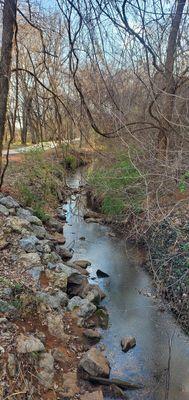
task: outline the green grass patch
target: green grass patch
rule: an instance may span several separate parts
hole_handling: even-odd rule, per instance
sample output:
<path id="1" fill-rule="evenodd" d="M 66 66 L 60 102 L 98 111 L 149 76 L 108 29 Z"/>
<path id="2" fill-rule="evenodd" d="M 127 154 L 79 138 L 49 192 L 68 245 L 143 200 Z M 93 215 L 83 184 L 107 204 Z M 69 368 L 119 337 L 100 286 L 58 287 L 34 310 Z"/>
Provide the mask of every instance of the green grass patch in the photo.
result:
<path id="1" fill-rule="evenodd" d="M 119 216 L 123 214 L 125 210 L 130 208 L 136 213 L 142 212 L 142 200 L 144 199 L 144 195 L 143 180 L 141 176 L 138 171 L 127 156 L 128 155 L 122 154 L 108 167 L 102 167 L 97 170 L 90 171 L 88 178 L 89 183 L 95 191 L 102 199 L 102 211 L 106 214 L 110 215 Z"/>

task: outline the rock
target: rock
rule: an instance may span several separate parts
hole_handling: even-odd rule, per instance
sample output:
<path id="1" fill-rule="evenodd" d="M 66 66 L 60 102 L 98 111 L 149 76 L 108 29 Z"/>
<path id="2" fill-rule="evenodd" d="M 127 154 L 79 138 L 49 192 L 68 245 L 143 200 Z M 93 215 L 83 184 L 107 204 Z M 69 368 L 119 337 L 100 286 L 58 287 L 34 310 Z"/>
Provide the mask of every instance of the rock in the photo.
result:
<path id="1" fill-rule="evenodd" d="M 72 252 L 67 249 L 62 245 L 57 245 L 56 248 L 57 253 L 58 253 L 63 260 L 64 261 L 70 260 L 72 258 L 73 254 Z"/>
<path id="2" fill-rule="evenodd" d="M 98 391 L 91 392 L 87 392 L 83 395 L 81 395 L 80 400 L 102 400 L 104 399 L 103 394 L 101 390 L 96 390 Z"/>
<path id="3" fill-rule="evenodd" d="M 69 302 L 67 308 L 70 312 L 71 311 L 77 310 L 76 313 L 79 317 L 86 318 L 87 318 L 93 314 L 96 310 L 96 306 L 85 299 L 82 299 L 78 296 L 74 296 Z"/>
<path id="4" fill-rule="evenodd" d="M 32 225 L 32 229 L 31 229 L 34 235 L 39 239 L 44 239 L 48 237 L 48 233 L 46 229 L 42 226 L 34 225 Z"/>
<path id="5" fill-rule="evenodd" d="M 37 338 L 32 335 L 29 335 L 27 336 L 23 334 L 20 334 L 17 338 L 17 352 L 20 353 L 27 353 L 36 352 L 40 352 L 45 350 L 44 344 Z"/>
<path id="6" fill-rule="evenodd" d="M 36 250 L 36 246 L 39 242 L 39 239 L 35 236 L 28 236 L 23 238 L 19 241 L 20 245 L 24 251 L 25 250 L 27 252 L 35 252 Z"/>
<path id="7" fill-rule="evenodd" d="M 96 304 L 100 304 L 98 303 L 106 297 L 106 295 L 98 285 L 88 284 L 84 289 L 81 295 L 81 297 L 86 298 L 88 298 L 88 300 L 94 302 Z"/>
<path id="8" fill-rule="evenodd" d="M 54 359 L 51 353 L 44 353 L 40 355 L 39 361 L 39 365 L 40 371 L 37 376 L 39 380 L 40 383 L 47 388 L 49 388 L 52 386 L 54 375 Z"/>
<path id="9" fill-rule="evenodd" d="M 80 267 L 85 269 L 92 264 L 90 263 L 92 262 L 90 262 L 86 260 L 77 260 L 72 263 L 75 264 Z"/>
<path id="10" fill-rule="evenodd" d="M 88 223 L 102 223 L 103 221 L 103 219 L 101 218 L 87 218 L 85 221 Z"/>
<path id="11" fill-rule="evenodd" d="M 3 287 L 1 291 L 0 289 L 0 296 L 3 297 L 4 300 L 10 300 L 12 297 L 13 296 L 13 292 L 12 288 L 8 287 L 4 287 L 4 289 Z"/>
<path id="12" fill-rule="evenodd" d="M 73 263 L 69 262 L 67 262 L 67 265 L 72 268 L 73 268 L 79 272 L 81 274 L 85 276 L 88 276 L 89 274 L 89 272 L 85 269 Z"/>
<path id="13" fill-rule="evenodd" d="M 62 223 L 61 223 L 55 219 L 54 218 L 50 218 L 47 223 L 48 227 L 53 230 L 59 233 L 63 233 L 63 227 Z"/>
<path id="14" fill-rule="evenodd" d="M 44 270 L 44 267 L 42 266 L 38 266 L 28 269 L 28 271 L 27 271 L 29 275 L 31 275 L 34 280 L 38 282 L 42 271 Z"/>
<path id="15" fill-rule="evenodd" d="M 102 217 L 102 215 L 94 211 L 90 210 L 89 210 L 84 214 L 83 218 L 86 219 L 98 219 Z"/>
<path id="16" fill-rule="evenodd" d="M 19 203 L 10 196 L 5 196 L 7 197 L 0 198 L 0 204 L 1 204 L 8 208 L 9 209 L 14 208 L 18 208 L 20 207 Z"/>
<path id="17" fill-rule="evenodd" d="M 95 329 L 86 329 L 83 331 L 83 335 L 89 339 L 90 340 L 99 341 L 101 338 L 101 334 Z"/>
<path id="18" fill-rule="evenodd" d="M 68 280 L 67 276 L 64 272 L 60 273 L 57 273 L 53 271 L 49 270 L 45 270 L 45 274 L 51 285 L 56 288 L 60 288 L 61 290 L 66 291 L 67 289 L 67 284 Z"/>
<path id="19" fill-rule="evenodd" d="M 125 352 L 126 352 L 132 348 L 136 345 L 136 341 L 135 337 L 125 337 L 121 339 L 121 343 L 122 351 Z"/>
<path id="20" fill-rule="evenodd" d="M 40 240 L 42 241 L 38 241 L 38 243 L 36 247 L 36 250 L 41 253 L 50 254 L 51 254 L 51 248 L 49 244 L 49 241 L 47 240 Z"/>
<path id="21" fill-rule="evenodd" d="M 64 374 L 63 383 L 63 387 L 62 387 L 60 392 L 61 398 L 66 400 L 67 399 L 75 398 L 74 396 L 78 394 L 80 391 L 79 387 L 77 383 L 77 374 L 74 370 L 73 372 L 68 372 Z"/>
<path id="22" fill-rule="evenodd" d="M 7 217 L 9 215 L 9 211 L 8 208 L 7 209 L 4 205 L 0 205 L 0 214 L 2 214 Z"/>
<path id="23" fill-rule="evenodd" d="M 86 353 L 85 353 L 79 363 L 79 369 L 82 370 L 88 374 L 88 375 L 98 377 L 103 377 L 108 378 L 110 374 L 110 367 L 109 363 L 107 359 L 101 351 L 93 347 Z"/>
<path id="24" fill-rule="evenodd" d="M 47 293 L 43 292 L 37 294 L 37 299 L 38 299 L 47 305 L 54 309 L 60 309 L 58 308 L 67 306 L 68 302 L 68 299 L 67 294 L 61 291 L 57 291 L 56 293 L 52 294 Z"/>
<path id="25" fill-rule="evenodd" d="M 98 308 L 96 312 L 95 313 L 95 317 L 96 315 L 98 319 L 98 323 L 101 328 L 106 329 L 108 328 L 109 318 L 109 316 L 107 310 L 103 308 Z"/>
<path id="26" fill-rule="evenodd" d="M 75 285 L 80 285 L 82 282 L 84 278 L 76 269 L 72 268 L 67 265 L 62 263 L 57 263 L 55 267 L 55 271 L 58 272 L 64 273 L 67 277 L 68 281 L 68 283 L 77 284 Z"/>
<path id="27" fill-rule="evenodd" d="M 64 326 L 61 315 L 54 313 L 50 313 L 47 315 L 47 319 L 48 329 L 50 333 L 50 334 L 66 342 L 68 339 L 68 335 L 65 334 L 64 330 Z"/>
<path id="28" fill-rule="evenodd" d="M 12 312 L 16 311 L 16 308 L 13 306 L 8 303 L 10 302 L 5 301 L 0 299 L 0 311 L 1 313 Z"/>
<path id="29" fill-rule="evenodd" d="M 38 217 L 34 216 L 30 210 L 22 208 L 19 208 L 17 211 L 17 216 L 27 220 L 32 224 L 42 226 L 42 222 Z"/>
<path id="30" fill-rule="evenodd" d="M 79 239 L 79 240 L 84 241 L 87 239 L 83 236 L 82 235 Z"/>
<path id="31" fill-rule="evenodd" d="M 43 254 L 43 262 L 48 265 L 50 262 L 50 264 L 55 263 L 61 263 L 62 261 L 61 257 L 55 252 L 53 251 L 49 252 L 51 253 Z M 54 268 L 50 268 L 48 269 L 52 269 Z"/>
<path id="32" fill-rule="evenodd" d="M 62 207 L 61 207 L 57 209 L 57 213 L 58 219 L 59 217 L 62 221 L 66 221 L 66 216 L 64 211 Z"/>
<path id="33" fill-rule="evenodd" d="M 69 299 L 68 305 L 67 307 L 68 311 L 72 311 L 76 309 L 77 308 L 79 308 L 82 303 L 82 299 L 78 296 L 74 296 L 70 301 Z"/>
<path id="34" fill-rule="evenodd" d="M 26 219 L 22 219 L 16 216 L 12 216 L 14 217 L 8 217 L 6 221 L 6 227 L 12 231 L 14 232 L 21 233 L 22 233 L 23 229 L 28 230 L 30 227 L 30 223 Z"/>
<path id="35" fill-rule="evenodd" d="M 34 253 L 21 253 L 20 258 L 19 256 L 19 261 L 21 265 L 25 267 L 27 269 L 32 268 L 30 267 L 35 266 L 41 263 L 41 259 L 38 253 L 32 252 Z"/>
<path id="36" fill-rule="evenodd" d="M 15 355 L 11 353 L 8 354 L 7 363 L 7 369 L 10 377 L 13 378 L 16 376 L 17 370 L 17 361 Z"/>
<path id="37" fill-rule="evenodd" d="M 96 306 L 92 303 L 85 299 L 82 300 L 84 300 L 83 304 L 79 307 L 79 309 L 77 313 L 78 316 L 84 318 L 88 318 L 92 315 L 93 315 L 96 310 Z"/>
<path id="38" fill-rule="evenodd" d="M 96 272 L 97 276 L 100 278 L 104 278 L 109 277 L 109 275 L 101 270 L 99 268 Z"/>

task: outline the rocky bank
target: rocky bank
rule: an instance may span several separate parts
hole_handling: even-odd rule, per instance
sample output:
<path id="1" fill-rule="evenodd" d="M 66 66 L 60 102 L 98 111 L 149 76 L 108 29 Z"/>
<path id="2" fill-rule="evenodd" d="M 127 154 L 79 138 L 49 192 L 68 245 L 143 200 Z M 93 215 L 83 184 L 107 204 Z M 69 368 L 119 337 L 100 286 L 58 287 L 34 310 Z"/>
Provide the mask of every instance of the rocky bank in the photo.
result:
<path id="1" fill-rule="evenodd" d="M 21 399 L 60 399 L 103 400 L 103 394 L 100 385 L 94 386 L 84 379 L 88 376 L 97 377 L 109 377 L 110 371 L 110 366 L 103 352 L 94 345 L 100 340 L 102 333 L 101 329 L 108 324 L 108 312 L 100 304 L 105 295 L 97 285 L 91 285 L 88 281 L 88 275 L 87 266 L 91 264 L 86 260 L 71 261 L 73 253 L 67 246 L 63 233 L 63 228 L 66 218 L 62 207 L 58 208 L 56 215 L 48 220 L 46 226 L 36 217 L 31 209 L 23 208 L 13 197 L 0 194 L 0 201 L 0 251 L 1 256 L 0 271 L 0 399 L 16 398 Z"/>

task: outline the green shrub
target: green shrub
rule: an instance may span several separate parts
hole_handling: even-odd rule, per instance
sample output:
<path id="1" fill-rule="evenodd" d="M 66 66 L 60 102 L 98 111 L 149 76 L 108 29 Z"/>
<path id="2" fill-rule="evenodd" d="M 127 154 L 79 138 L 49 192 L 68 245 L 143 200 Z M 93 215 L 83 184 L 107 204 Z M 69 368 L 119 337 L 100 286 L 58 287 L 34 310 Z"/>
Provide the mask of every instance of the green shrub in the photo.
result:
<path id="1" fill-rule="evenodd" d="M 64 157 L 64 164 L 67 169 L 74 170 L 77 168 L 77 163 L 78 165 L 77 158 L 73 155 L 69 154 L 65 156 Z"/>
<path id="2" fill-rule="evenodd" d="M 138 171 L 131 162 L 127 156 L 122 154 L 117 159 L 111 166 L 105 168 L 101 168 L 96 171 L 90 172 L 88 177 L 89 183 L 95 190 L 97 194 L 102 198 L 102 211 L 107 214 L 112 215 L 118 216 L 124 213 L 125 209 L 131 209 L 135 212 L 139 213 L 142 209 L 143 191 L 143 185 L 142 179 Z"/>
<path id="3" fill-rule="evenodd" d="M 46 158 L 43 150 L 39 149 L 32 149 L 31 151 L 25 154 L 24 160 L 22 168 L 21 175 L 17 183 L 17 187 L 19 191 L 19 195 L 20 199 L 25 205 L 33 208 L 36 216 L 38 216 L 41 220 L 46 221 L 48 217 L 44 210 L 47 205 L 58 200 L 58 191 L 60 192 L 63 184 L 64 178 L 64 170 L 62 166 L 53 161 Z"/>

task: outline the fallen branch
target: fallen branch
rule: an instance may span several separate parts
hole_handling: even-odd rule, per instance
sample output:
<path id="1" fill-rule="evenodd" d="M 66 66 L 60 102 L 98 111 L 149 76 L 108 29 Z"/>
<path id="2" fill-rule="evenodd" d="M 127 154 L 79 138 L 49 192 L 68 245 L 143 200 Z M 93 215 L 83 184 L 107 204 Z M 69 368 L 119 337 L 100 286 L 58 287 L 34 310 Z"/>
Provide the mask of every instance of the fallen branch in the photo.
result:
<path id="1" fill-rule="evenodd" d="M 126 381 L 123 381 L 119 379 L 114 378 L 110 379 L 98 377 L 88 377 L 86 379 L 93 383 L 98 383 L 104 385 L 110 386 L 111 385 L 115 385 L 123 389 L 127 389 L 131 390 L 138 389 L 142 389 L 143 387 L 142 385 L 138 384 L 131 383 Z"/>

